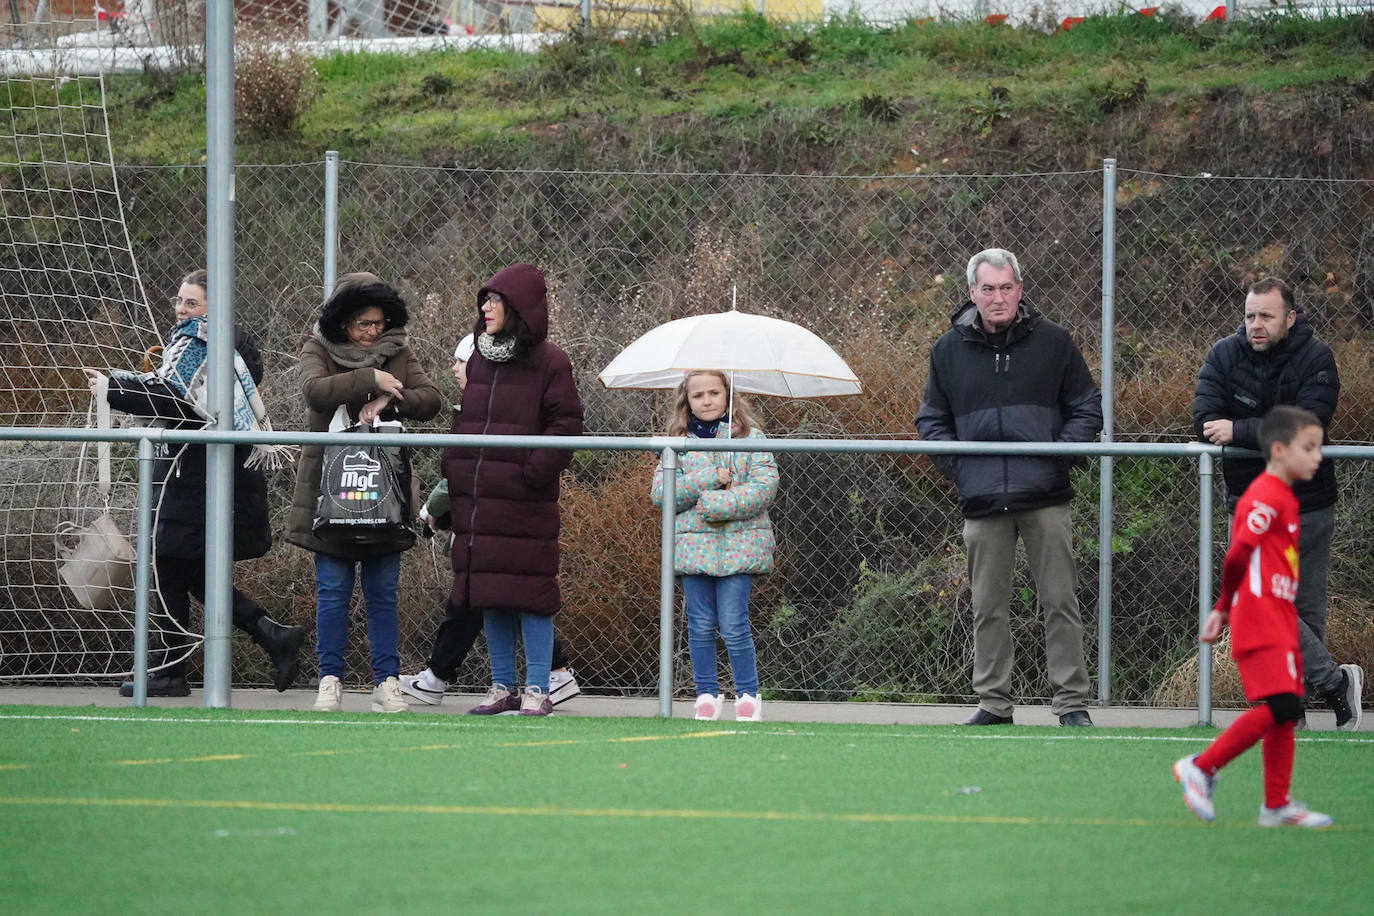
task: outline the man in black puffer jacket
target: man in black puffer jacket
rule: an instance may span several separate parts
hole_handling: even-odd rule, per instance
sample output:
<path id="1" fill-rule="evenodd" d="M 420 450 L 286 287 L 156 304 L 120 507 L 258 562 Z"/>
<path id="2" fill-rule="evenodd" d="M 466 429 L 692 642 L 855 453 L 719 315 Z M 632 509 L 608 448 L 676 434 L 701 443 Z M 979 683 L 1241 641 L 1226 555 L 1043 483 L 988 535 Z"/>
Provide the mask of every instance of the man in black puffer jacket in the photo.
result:
<path id="1" fill-rule="evenodd" d="M 1290 405 L 1309 410 L 1328 428 L 1335 410 L 1340 388 L 1339 376 L 1331 348 L 1317 337 L 1308 321 L 1296 308 L 1292 289 L 1282 280 L 1271 276 L 1254 283 L 1248 290 L 1242 327 L 1213 346 L 1200 370 L 1193 405 L 1194 430 L 1199 438 L 1217 445 L 1257 450 L 1260 419 L 1275 405 Z M 1327 612 L 1326 591 L 1337 488 L 1334 462 L 1326 457 L 1311 481 L 1297 481 L 1293 488 L 1300 507 L 1298 614 L 1298 632 L 1305 684 L 1335 710 L 1338 729 L 1353 730 L 1360 726 L 1363 671 L 1358 665 L 1336 665 L 1325 645 Z M 1263 458 L 1222 456 L 1228 508 L 1233 510 L 1238 499 L 1266 466 Z"/>
<path id="2" fill-rule="evenodd" d="M 1012 643 L 1009 624 L 1011 587 L 1018 537 L 1023 541 L 1045 621 L 1047 676 L 1054 692 L 1052 711 L 1065 726 L 1092 726 L 1086 707 L 1089 697 L 1070 518 L 1070 468 L 1082 460 L 1073 456 L 962 455 L 938 457 L 936 464 L 957 486 L 962 505 L 975 626 L 973 685 L 980 705 L 966 725 L 1012 725 Z M 953 315 L 953 326 L 932 347 L 929 375 L 916 424 L 921 438 L 928 441 L 1091 442 L 1103 428 L 1101 393 L 1071 335 L 1022 300 L 1022 274 L 1015 255 L 1002 249 L 988 249 L 974 256 L 967 266 L 970 300 Z"/>

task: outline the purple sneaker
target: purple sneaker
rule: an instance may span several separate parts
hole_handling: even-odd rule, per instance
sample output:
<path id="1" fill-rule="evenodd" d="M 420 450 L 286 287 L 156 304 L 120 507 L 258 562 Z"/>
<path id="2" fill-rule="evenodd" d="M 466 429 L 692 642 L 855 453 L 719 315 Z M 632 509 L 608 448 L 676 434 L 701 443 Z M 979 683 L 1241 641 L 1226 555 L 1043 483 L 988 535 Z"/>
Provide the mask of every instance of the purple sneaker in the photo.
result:
<path id="1" fill-rule="evenodd" d="M 550 716 L 553 711 L 553 704 L 550 696 L 536 687 L 526 687 L 519 708 L 519 715 L 526 716 Z"/>
<path id="2" fill-rule="evenodd" d="M 521 706 L 519 697 L 511 692 L 504 684 L 493 684 L 488 690 L 482 703 L 467 711 L 470 715 L 497 715 L 517 712 Z"/>

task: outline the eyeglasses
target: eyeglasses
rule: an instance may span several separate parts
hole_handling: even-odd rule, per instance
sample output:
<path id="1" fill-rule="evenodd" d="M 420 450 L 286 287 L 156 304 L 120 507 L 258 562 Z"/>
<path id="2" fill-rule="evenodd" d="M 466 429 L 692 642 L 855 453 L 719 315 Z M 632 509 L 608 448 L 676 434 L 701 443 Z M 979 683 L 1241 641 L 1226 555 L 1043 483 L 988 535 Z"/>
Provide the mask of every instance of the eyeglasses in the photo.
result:
<path id="1" fill-rule="evenodd" d="M 179 296 L 175 296 L 168 300 L 169 304 L 175 307 L 183 306 L 189 309 L 196 309 L 206 304 L 192 298 L 183 298 Z"/>
<path id="2" fill-rule="evenodd" d="M 356 319 L 351 322 L 352 326 L 358 330 L 363 331 L 376 330 L 381 331 L 386 329 L 387 323 L 385 319 L 369 320 L 371 319 Z"/>

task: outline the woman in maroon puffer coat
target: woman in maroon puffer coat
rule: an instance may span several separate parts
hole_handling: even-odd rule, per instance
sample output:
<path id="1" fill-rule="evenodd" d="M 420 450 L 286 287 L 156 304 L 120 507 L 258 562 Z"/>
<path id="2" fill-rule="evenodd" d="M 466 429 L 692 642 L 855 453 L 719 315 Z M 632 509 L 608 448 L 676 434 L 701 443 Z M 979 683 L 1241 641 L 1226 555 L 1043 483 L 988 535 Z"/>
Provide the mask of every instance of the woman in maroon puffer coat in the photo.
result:
<path id="1" fill-rule="evenodd" d="M 492 684 L 483 702 L 469 712 L 482 716 L 517 711 L 523 715 L 548 715 L 553 709 L 548 695 L 554 615 L 559 609 L 559 476 L 571 464 L 571 450 L 448 448 L 442 457 L 452 508 L 454 578 L 447 614 L 438 634 L 432 658 L 443 658 L 456 647 L 473 616 L 481 614 L 491 660 Z M 547 283 L 539 270 L 530 264 L 514 264 L 498 272 L 477 294 L 476 351 L 468 364 L 462 411 L 455 415 L 455 434 L 578 436 L 583 431 L 583 411 L 566 353 L 548 341 Z M 524 695 L 515 689 L 517 633 L 524 641 L 526 669 Z"/>

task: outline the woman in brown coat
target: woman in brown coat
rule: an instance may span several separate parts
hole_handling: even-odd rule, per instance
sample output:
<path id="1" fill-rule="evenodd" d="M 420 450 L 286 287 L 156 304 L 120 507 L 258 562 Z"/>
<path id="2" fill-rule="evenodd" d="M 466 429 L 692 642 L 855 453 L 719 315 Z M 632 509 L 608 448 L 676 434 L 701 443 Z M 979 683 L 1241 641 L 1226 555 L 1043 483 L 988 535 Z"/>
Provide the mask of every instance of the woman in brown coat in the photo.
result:
<path id="1" fill-rule="evenodd" d="M 446 617 L 437 635 L 431 662 L 462 657 L 471 641 L 471 618 L 481 616 L 491 659 L 492 684 L 483 702 L 469 712 L 477 715 L 519 711 L 523 715 L 548 715 L 553 708 L 548 694 L 553 635 L 553 616 L 559 609 L 559 477 L 573 459 L 571 450 L 448 448 L 442 457 L 452 511 L 454 580 Z M 462 411 L 455 415 L 455 434 L 581 436 L 584 414 L 566 353 L 547 341 L 548 314 L 545 278 L 535 266 L 517 263 L 498 272 L 476 295 L 476 352 L 468 364 Z M 515 655 L 517 638 L 523 638 L 526 667 L 523 697 L 516 687 Z"/>
<path id="2" fill-rule="evenodd" d="M 431 420 L 439 411 L 441 398 L 406 343 L 407 306 L 395 290 L 370 273 L 354 273 L 341 277 L 301 352 L 299 365 L 310 431 L 326 431 L 339 406 L 345 407 L 350 422 L 370 423 L 375 419 Z M 397 594 L 401 553 L 415 543 L 413 533 L 389 543 L 358 545 L 321 539 L 312 530 L 320 486 L 323 446 L 305 446 L 300 457 L 287 540 L 315 553 L 317 596 L 317 649 L 321 679 L 315 710 L 340 710 L 347 612 L 360 565 L 374 684 L 372 709 L 379 712 L 403 712 L 407 707 L 399 685 Z"/>

